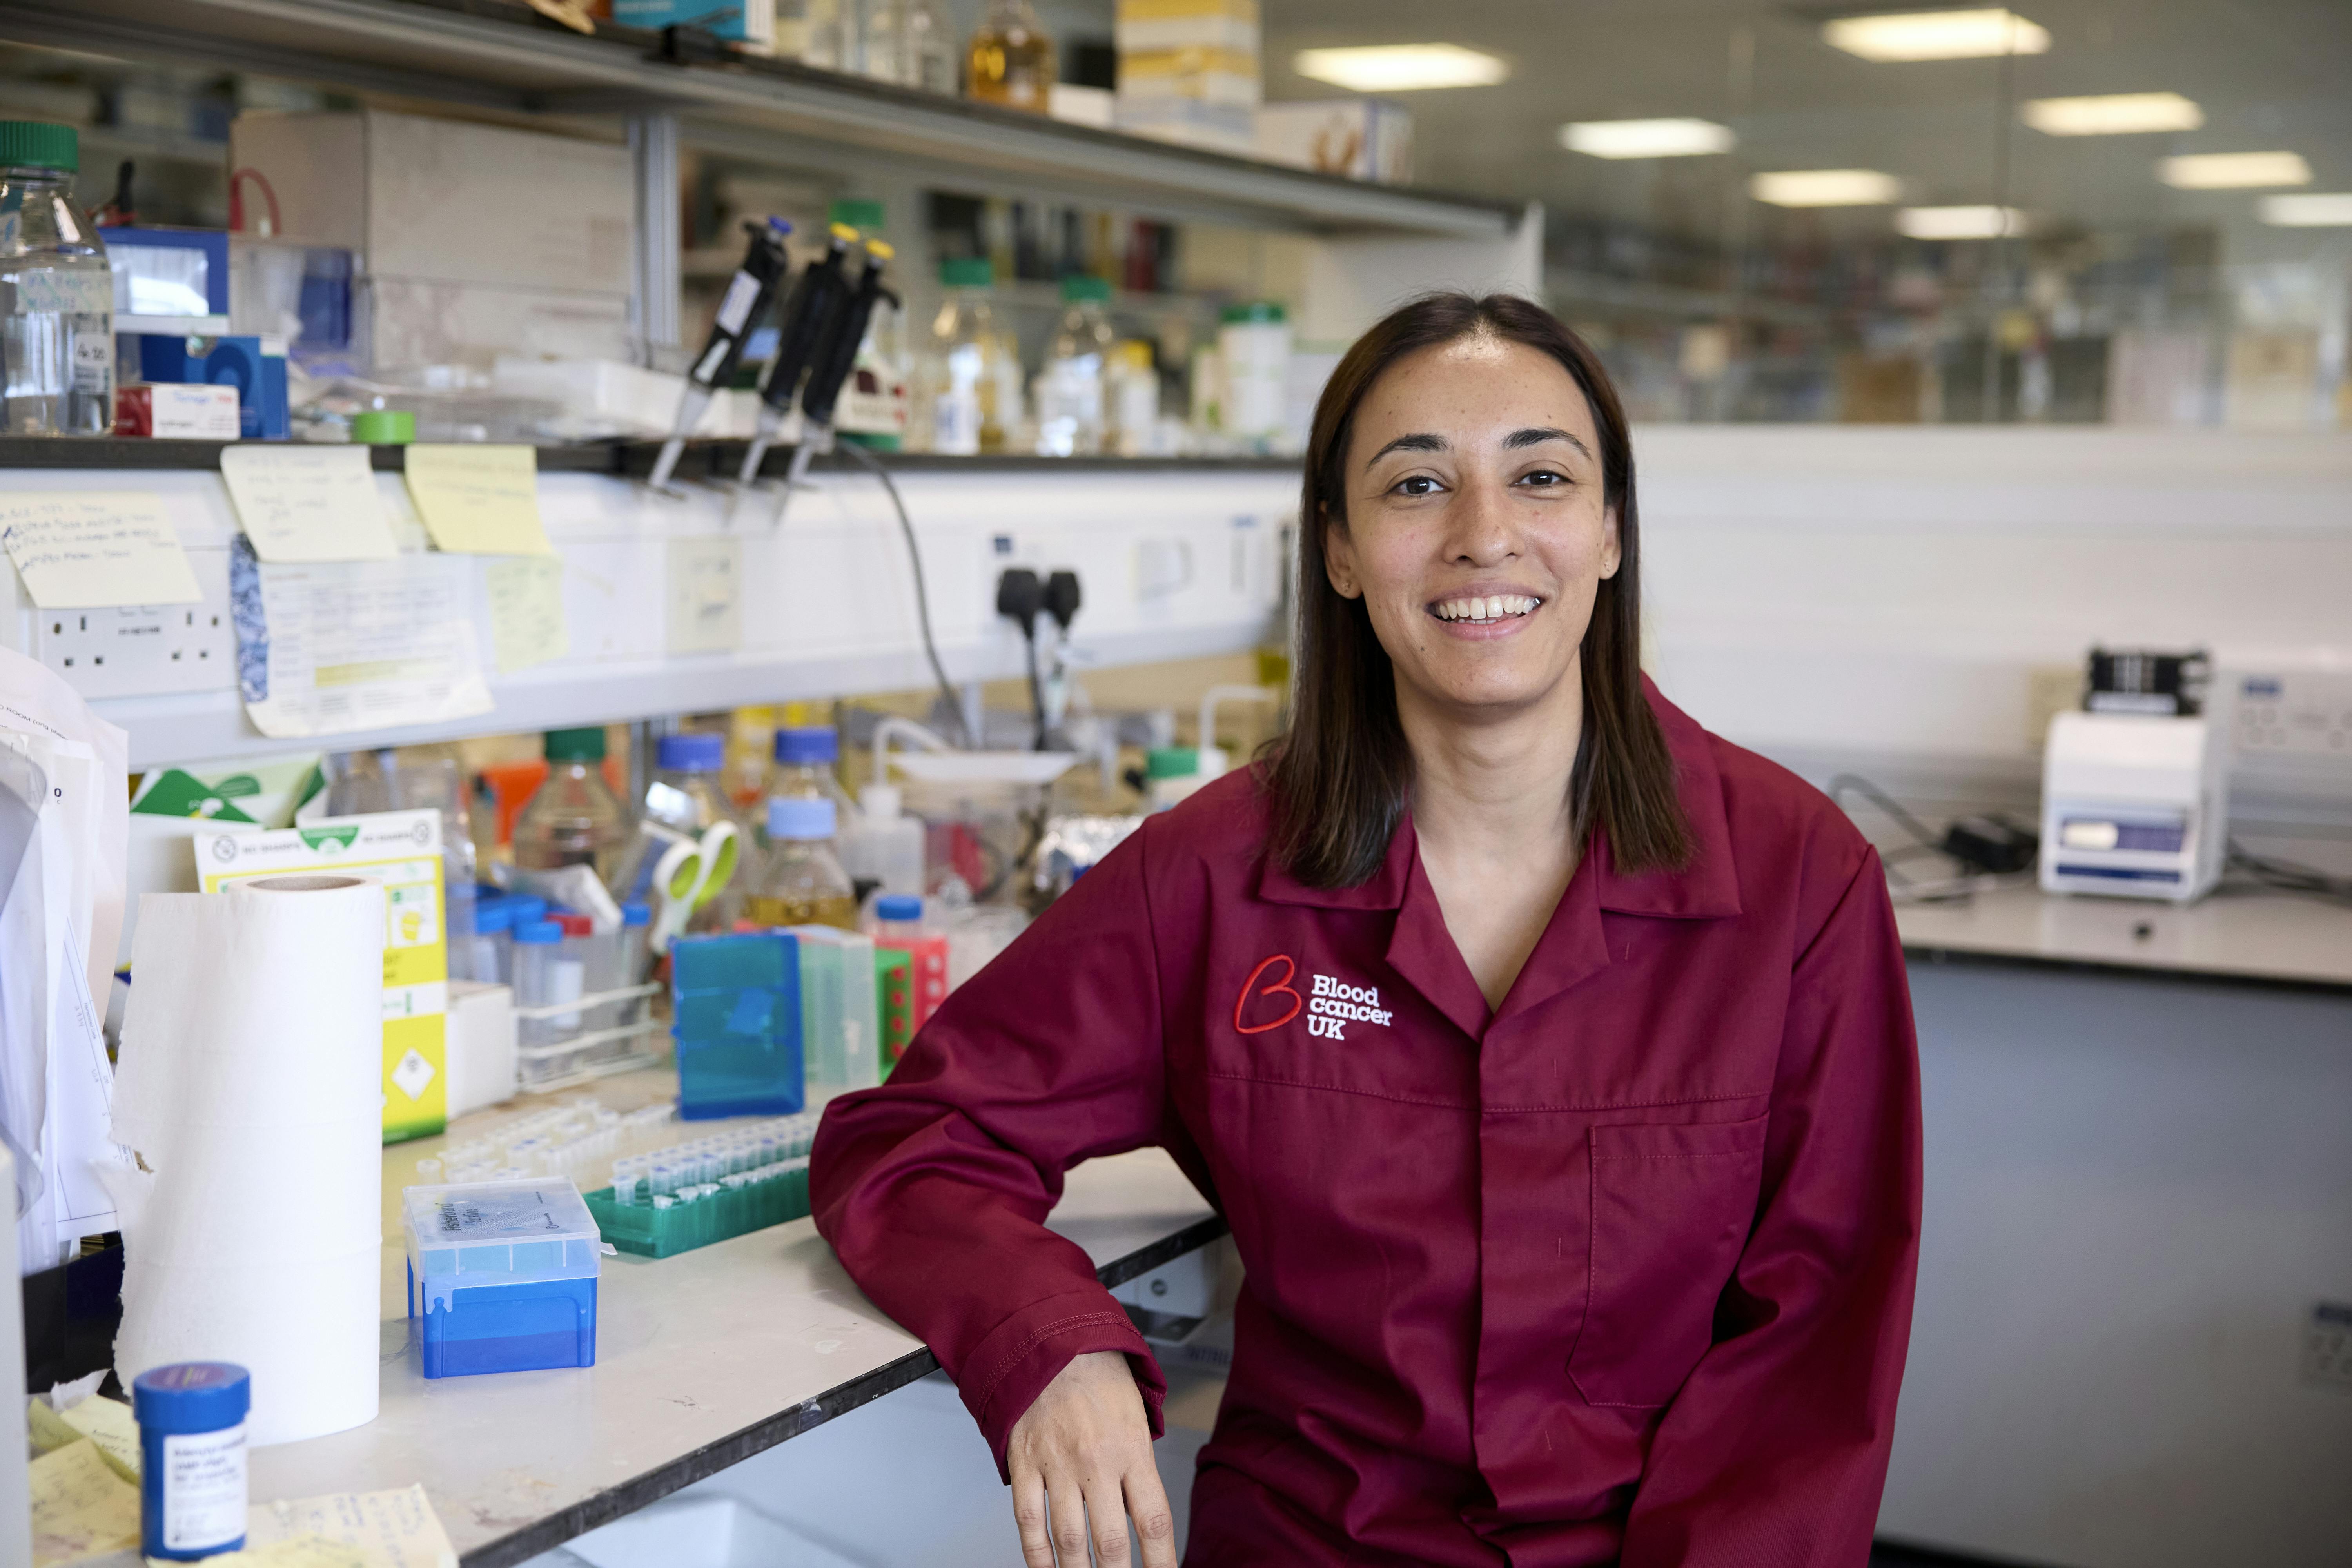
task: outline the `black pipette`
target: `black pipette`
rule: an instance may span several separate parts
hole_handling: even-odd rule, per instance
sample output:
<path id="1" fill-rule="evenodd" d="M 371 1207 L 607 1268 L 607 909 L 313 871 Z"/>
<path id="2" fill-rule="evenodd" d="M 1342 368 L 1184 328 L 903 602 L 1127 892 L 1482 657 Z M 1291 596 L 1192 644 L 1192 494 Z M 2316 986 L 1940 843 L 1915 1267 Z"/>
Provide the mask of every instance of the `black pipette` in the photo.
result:
<path id="1" fill-rule="evenodd" d="M 760 384 L 761 405 L 755 435 L 738 476 L 740 483 L 751 483 L 793 403 L 803 374 L 814 359 L 827 323 L 850 299 L 853 288 L 844 271 L 848 247 L 858 239 L 857 230 L 837 222 L 830 226 L 831 240 L 825 255 L 804 270 L 791 290 L 780 319 L 776 353 Z"/>
<path id="2" fill-rule="evenodd" d="M 895 250 L 882 240 L 866 241 L 866 259 L 854 295 L 827 328 L 817 347 L 802 396 L 803 435 L 791 460 L 778 512 L 779 521 L 794 488 L 801 482 L 813 454 L 832 448 L 833 422 L 838 399 L 851 374 L 878 300 L 887 300 L 895 307 L 899 305 L 898 296 L 881 286 L 880 276 Z"/>
<path id="3" fill-rule="evenodd" d="M 744 226 L 751 240 L 723 296 L 708 342 L 689 373 L 672 432 L 661 449 L 650 479 L 656 489 L 667 486 L 689 436 L 701 420 L 718 384 L 733 372 L 740 359 L 744 344 L 766 313 L 777 288 L 790 268 L 782 242 L 793 227 L 786 220 L 771 216 L 763 226 L 746 223 Z"/>

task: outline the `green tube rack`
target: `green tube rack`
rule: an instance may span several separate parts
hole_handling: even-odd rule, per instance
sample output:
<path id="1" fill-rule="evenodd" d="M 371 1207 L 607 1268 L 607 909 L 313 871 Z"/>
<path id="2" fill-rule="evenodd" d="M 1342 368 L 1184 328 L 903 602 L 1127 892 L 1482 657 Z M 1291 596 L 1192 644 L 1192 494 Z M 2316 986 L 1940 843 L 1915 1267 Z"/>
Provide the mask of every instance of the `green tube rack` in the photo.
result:
<path id="1" fill-rule="evenodd" d="M 610 1186 L 583 1194 L 604 1240 L 622 1252 L 660 1259 L 810 1215 L 807 1161 L 801 1159 L 762 1168 L 774 1175 L 755 1172 L 724 1177 L 691 1196 L 680 1194 L 666 1206 L 650 1201 L 624 1205 L 616 1202 Z"/>

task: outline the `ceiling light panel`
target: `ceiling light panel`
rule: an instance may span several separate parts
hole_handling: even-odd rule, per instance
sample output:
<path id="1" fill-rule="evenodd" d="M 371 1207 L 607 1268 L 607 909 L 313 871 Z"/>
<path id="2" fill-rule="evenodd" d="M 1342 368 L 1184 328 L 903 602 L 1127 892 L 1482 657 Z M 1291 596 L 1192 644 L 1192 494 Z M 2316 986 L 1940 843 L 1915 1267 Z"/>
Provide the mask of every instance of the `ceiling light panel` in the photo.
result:
<path id="1" fill-rule="evenodd" d="M 2352 226 L 2352 193 L 2317 193 L 2271 195 L 2262 198 L 2258 209 L 2261 220 L 2267 225 L 2294 227 Z"/>
<path id="2" fill-rule="evenodd" d="M 1727 152 L 1737 144 L 1737 135 L 1726 126 L 1690 117 L 1576 122 L 1561 126 L 1559 134 L 1562 145 L 1571 151 L 1604 159 L 1641 159 L 1714 154 Z"/>
<path id="3" fill-rule="evenodd" d="M 1382 92 L 1494 85 L 1508 76 L 1508 65 L 1496 56 L 1443 43 L 1389 46 L 1317 48 L 1299 51 L 1293 58 L 1293 68 L 1300 75 L 1360 92 Z"/>
<path id="4" fill-rule="evenodd" d="M 1955 205 L 1903 208 L 1896 214 L 1895 229 L 1908 237 L 1924 240 L 1953 240 L 1987 239 L 2022 235 L 2026 228 L 2025 216 L 2020 209 L 1991 205 Z"/>
<path id="5" fill-rule="evenodd" d="M 2194 130 L 2205 123 L 2201 107 L 2181 95 L 2168 91 L 2034 100 L 2023 105 L 2021 118 L 2032 129 L 2055 137 L 2145 133 Z"/>
<path id="6" fill-rule="evenodd" d="M 2248 153 L 2182 155 L 2162 159 L 2158 173 L 2164 183 L 2176 188 L 2197 190 L 2241 189 L 2308 184 L 2313 174 L 2304 157 L 2293 152 Z"/>
<path id="7" fill-rule="evenodd" d="M 1972 9 L 1863 16 L 1833 19 L 1822 26 L 1824 42 L 1870 61 L 1885 63 L 1990 58 L 2046 53 L 2051 37 L 2044 28 L 2005 9 Z"/>
<path id="8" fill-rule="evenodd" d="M 1813 207 L 1889 205 L 1900 199 L 1901 182 L 1894 175 L 1875 171 L 1853 169 L 1764 172 L 1751 176 L 1749 192 L 1759 201 L 1787 207 Z"/>

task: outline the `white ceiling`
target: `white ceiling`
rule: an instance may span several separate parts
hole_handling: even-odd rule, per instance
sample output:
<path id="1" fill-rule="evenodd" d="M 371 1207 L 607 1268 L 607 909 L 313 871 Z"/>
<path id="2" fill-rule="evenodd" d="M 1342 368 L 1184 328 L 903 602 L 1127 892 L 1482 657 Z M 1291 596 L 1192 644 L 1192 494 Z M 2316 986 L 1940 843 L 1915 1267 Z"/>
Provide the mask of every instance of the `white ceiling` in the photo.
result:
<path id="1" fill-rule="evenodd" d="M 1907 200 L 1927 205 L 1991 201 L 2003 61 L 1873 64 L 1832 49 L 1819 38 L 1823 16 L 1928 5 L 1796 6 L 1748 0 L 1458 0 L 1441 7 L 1402 0 L 1265 0 L 1265 89 L 1269 100 L 1330 98 L 1337 89 L 1292 73 L 1288 62 L 1300 47 L 1358 43 L 1453 42 L 1506 57 L 1513 75 L 1498 87 L 1396 94 L 1414 112 L 1417 180 L 1434 186 L 1539 200 L 1555 213 L 1613 216 L 1708 240 L 1746 220 L 1756 237 L 1888 233 L 1892 215 L 1883 208 L 1800 214 L 1753 205 L 1742 195 L 1746 174 L 1758 169 L 1873 167 L 1902 177 Z M 2156 160 L 2171 153 L 2291 149 L 2311 162 L 2316 190 L 2352 191 L 2352 0 L 2013 0 L 2019 13 L 2050 30 L 2049 52 L 2012 61 L 2016 99 L 2147 90 L 2178 90 L 2203 106 L 2207 123 L 2195 132 L 2056 139 L 2018 125 L 2010 132 L 2011 201 L 2043 224 L 2137 230 L 2215 223 L 2252 238 L 2255 194 L 2174 192 L 2155 178 Z M 1731 124 L 1741 144 L 1729 155 L 1612 163 L 1561 150 L 1557 127 L 1570 120 L 1693 115 Z M 1743 47 L 1753 47 L 1747 87 L 1738 64 Z"/>

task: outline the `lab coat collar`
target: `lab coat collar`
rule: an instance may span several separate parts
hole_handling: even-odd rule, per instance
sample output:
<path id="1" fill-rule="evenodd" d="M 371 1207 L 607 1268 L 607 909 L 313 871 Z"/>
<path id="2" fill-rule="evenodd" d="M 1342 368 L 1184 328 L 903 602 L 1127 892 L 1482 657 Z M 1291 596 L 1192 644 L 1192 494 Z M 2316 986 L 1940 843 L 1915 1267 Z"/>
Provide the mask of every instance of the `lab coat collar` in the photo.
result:
<path id="1" fill-rule="evenodd" d="M 1666 701 L 1645 675 L 1643 689 L 1663 730 L 1676 770 L 1676 788 L 1694 842 L 1693 860 L 1685 868 L 1625 875 L 1613 868 L 1605 839 L 1598 837 L 1562 903 L 1563 914 L 1575 900 L 1579 884 L 1586 884 L 1596 929 L 1598 910 L 1672 918 L 1714 918 L 1738 915 L 1741 908 L 1721 780 L 1708 737 L 1696 722 Z M 1327 889 L 1303 884 L 1269 858 L 1260 872 L 1259 898 L 1272 902 L 1320 908 L 1367 910 L 1401 909 L 1419 871 L 1416 837 L 1409 809 L 1401 818 L 1381 867 L 1364 883 Z M 1546 939 L 1564 933 L 1554 928 Z"/>

